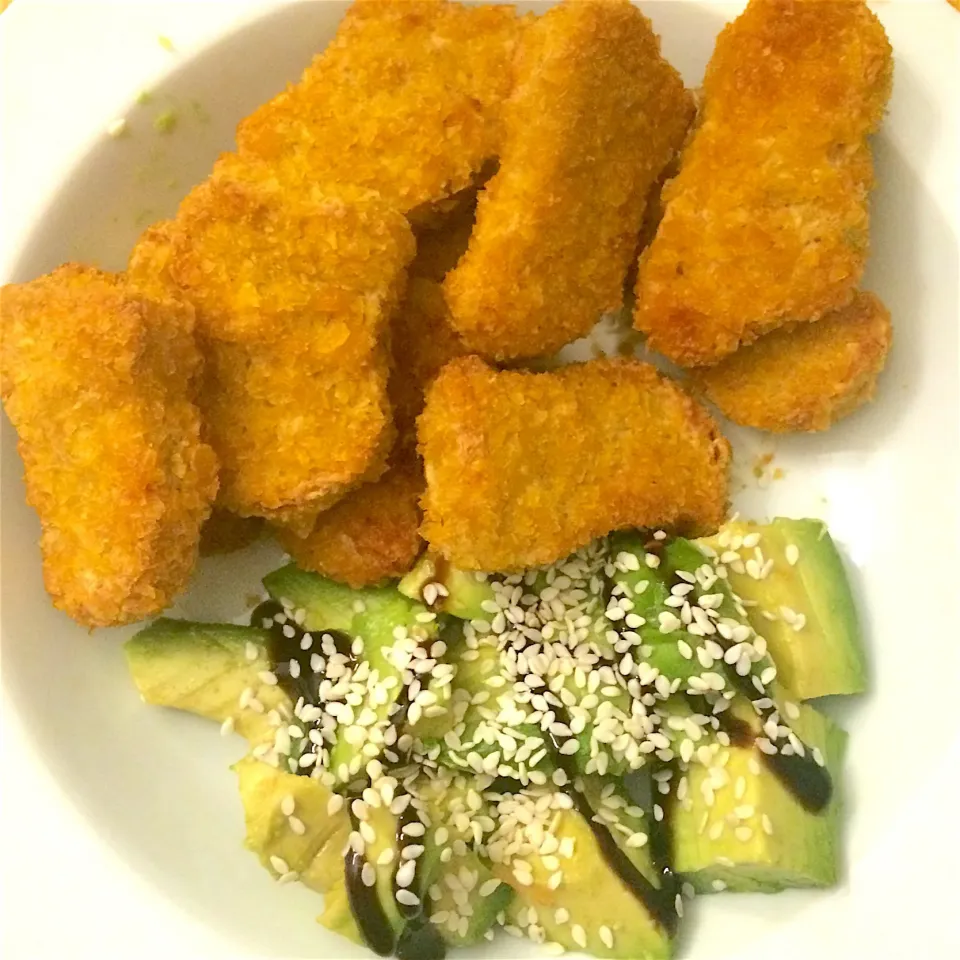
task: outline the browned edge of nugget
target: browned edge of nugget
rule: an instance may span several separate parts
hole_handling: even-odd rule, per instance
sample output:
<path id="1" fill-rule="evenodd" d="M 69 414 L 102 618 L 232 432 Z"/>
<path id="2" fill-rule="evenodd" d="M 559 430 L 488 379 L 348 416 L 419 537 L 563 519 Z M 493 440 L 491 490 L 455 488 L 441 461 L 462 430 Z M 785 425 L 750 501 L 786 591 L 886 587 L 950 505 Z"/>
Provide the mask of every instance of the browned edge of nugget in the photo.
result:
<path id="1" fill-rule="evenodd" d="M 692 100 L 677 72 L 660 55 L 659 42 L 647 19 L 626 0 L 584 3 L 568 1 L 552 8 L 524 32 L 519 55 L 516 87 L 504 110 L 504 140 L 499 169 L 480 196 L 476 224 L 467 253 L 444 284 L 456 328 L 473 351 L 502 361 L 548 354 L 588 333 L 604 312 L 621 308 L 627 267 L 636 255 L 636 239 L 651 186 L 681 144 L 694 110 Z"/>
<path id="2" fill-rule="evenodd" d="M 881 23 L 861 0 L 753 0 L 743 14 L 722 30 L 706 72 L 698 124 L 682 155 L 680 172 L 663 190 L 665 212 L 654 240 L 641 257 L 636 294 L 635 326 L 648 335 L 649 346 L 683 367 L 708 365 L 782 324 L 814 319 L 849 302 L 863 274 L 869 239 L 868 191 L 874 183 L 869 136 L 880 124 L 891 86 L 893 56 Z"/>
<path id="3" fill-rule="evenodd" d="M 693 382 L 732 422 L 776 433 L 824 430 L 873 398 L 878 375 L 884 366 L 893 337 L 889 312 L 874 294 L 860 291 L 849 306 L 831 313 L 816 322 L 781 328 L 742 348 L 715 366 L 697 370 Z"/>
<path id="4" fill-rule="evenodd" d="M 376 189 L 387 202 L 416 219 L 432 205 L 467 187 L 500 148 L 500 107 L 513 85 L 513 56 L 525 21 L 508 5 L 465 5 L 438 0 L 364 0 L 349 7 L 332 42 L 305 71 L 301 79 L 241 122 L 237 131 L 239 153 L 268 161 L 291 189 L 313 182 L 353 183 Z"/>
<path id="5" fill-rule="evenodd" d="M 422 549 L 419 499 L 425 488 L 422 464 L 416 450 L 415 421 L 423 406 L 425 387 L 451 358 L 464 355 L 465 348 L 451 327 L 440 285 L 421 277 L 411 277 L 405 301 L 390 324 L 394 364 L 389 385 L 399 434 L 387 472 L 377 481 L 359 486 L 331 509 L 320 514 L 311 532 L 304 538 L 280 530 L 277 537 L 299 566 L 359 587 L 402 575 L 410 569 Z"/>
<path id="6" fill-rule="evenodd" d="M 697 535 L 716 529 L 726 513 L 729 446 L 710 415 L 675 383 L 649 365 L 630 359 L 604 359 L 566 366 L 550 373 L 498 372 L 474 356 L 449 363 L 429 388 L 425 408 L 418 421 L 419 443 L 427 478 L 422 535 L 433 549 L 458 566 L 473 570 L 508 571 L 557 561 L 597 537 L 618 529 L 653 526 Z"/>
<path id="7" fill-rule="evenodd" d="M 192 338 L 194 315 L 189 305 L 170 298 L 147 299 L 137 294 L 121 276 L 69 263 L 31 282 L 4 287 L 0 299 L 3 332 L 1 369 L 4 406 L 19 436 L 28 500 L 40 516 L 44 580 L 55 605 L 83 625 L 94 627 L 131 623 L 161 612 L 185 586 L 197 558 L 200 531 L 217 491 L 217 458 L 200 437 L 200 416 L 192 400 L 201 361 Z"/>

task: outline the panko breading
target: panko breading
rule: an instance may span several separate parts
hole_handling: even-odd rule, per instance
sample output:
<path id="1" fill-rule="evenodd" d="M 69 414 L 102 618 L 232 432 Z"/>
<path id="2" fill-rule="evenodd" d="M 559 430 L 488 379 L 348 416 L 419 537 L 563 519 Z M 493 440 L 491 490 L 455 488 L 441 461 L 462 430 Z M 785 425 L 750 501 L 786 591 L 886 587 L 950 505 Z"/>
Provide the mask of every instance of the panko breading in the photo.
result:
<path id="1" fill-rule="evenodd" d="M 525 358 L 553 352 L 589 332 L 604 312 L 621 308 L 625 274 L 636 253 L 636 240 L 650 188 L 681 143 L 693 114 L 693 102 L 678 73 L 661 57 L 658 40 L 646 18 L 626 0 L 566 1 L 525 29 L 518 58 L 516 89 L 504 109 L 505 132 L 499 170 L 480 194 L 476 224 L 467 253 L 444 284 L 455 326 L 471 349 L 498 360 Z"/>
<path id="2" fill-rule="evenodd" d="M 425 409 L 417 424 L 427 480 L 422 535 L 431 547 L 460 568 L 504 572 L 554 562 L 594 539 L 616 529 L 662 527 L 694 534 L 715 530 L 725 517 L 729 447 L 712 418 L 676 384 L 649 365 L 629 359 L 605 359 L 567 366 L 550 373 L 498 372 L 474 356 L 449 363 L 428 389 Z"/>
<path id="3" fill-rule="evenodd" d="M 18 433 L 29 503 L 37 510 L 42 524 L 41 546 L 46 587 L 56 605 L 80 623 L 92 627 L 130 623 L 160 613 L 185 586 L 196 559 L 201 528 L 218 489 L 215 453 L 200 439 L 200 418 L 194 399 L 201 361 L 193 340 L 194 313 L 190 305 L 168 298 L 149 300 L 137 295 L 122 276 L 70 264 L 29 283 L 6 286 L 0 295 L 3 334 L 0 368 L 4 406 Z"/>
<path id="4" fill-rule="evenodd" d="M 305 72 L 300 80 L 242 121 L 236 133 L 240 154 L 265 159 L 289 186 L 313 182 L 353 183 L 376 189 L 386 201 L 405 213 L 440 200 L 470 186 L 486 162 L 498 153 L 500 141 L 500 106 L 512 87 L 512 61 L 522 25 L 511 6 L 464 6 L 444 0 L 358 0 L 348 10 L 333 41 Z"/>
<path id="5" fill-rule="evenodd" d="M 425 388 L 449 360 L 465 354 L 465 347 L 451 328 L 440 285 L 416 276 L 410 282 L 405 301 L 390 325 L 394 364 L 389 387 L 399 433 L 388 471 L 377 481 L 363 485 L 318 517 L 314 530 L 304 539 L 289 533 L 279 532 L 280 542 L 302 568 L 318 572 L 357 587 L 399 576 L 410 569 L 421 549 L 419 499 L 425 488 L 422 464 L 416 452 L 416 418 L 423 408 Z"/>
<path id="6" fill-rule="evenodd" d="M 318 517 L 313 531 L 306 538 L 300 538 L 287 531 L 278 531 L 279 541 L 302 569 L 318 572 L 356 588 L 401 576 L 411 568 L 423 545 L 419 533 L 421 518 L 419 502 L 424 486 L 422 466 L 415 457 L 392 467 L 376 482 L 363 485 Z"/>
<path id="7" fill-rule="evenodd" d="M 879 127 L 892 82 L 891 50 L 881 24 L 861 0 L 752 0 L 744 13 L 721 32 L 705 75 L 700 122 L 682 157 L 680 173 L 664 189 L 665 214 L 654 241 L 640 260 L 635 326 L 648 335 L 650 346 L 684 367 L 714 363 L 738 347 L 787 322 L 812 320 L 849 302 L 862 275 L 868 246 L 868 191 L 874 181 L 868 135 Z"/>
<path id="8" fill-rule="evenodd" d="M 172 282 L 194 303 L 207 364 L 201 403 L 210 440 L 221 461 L 221 507 L 242 516 L 262 516 L 306 533 L 318 514 L 363 481 L 375 479 L 383 472 L 395 432 L 387 391 L 389 359 L 384 333 L 405 284 L 405 267 L 414 254 L 414 242 L 407 221 L 371 192 L 350 187 L 323 189 L 315 186 L 305 197 L 292 196 L 269 177 L 248 172 L 247 180 L 226 175 L 240 168 L 220 166 L 220 172 L 189 194 L 171 225 L 148 232 L 131 259 L 131 269 L 140 284 Z"/>
<path id="9" fill-rule="evenodd" d="M 773 432 L 821 431 L 872 399 L 878 375 L 885 363 L 893 335 L 888 311 L 875 295 L 860 291 L 851 304 L 829 314 L 816 322 L 782 328 L 737 351 L 715 366 L 696 371 L 694 382 L 725 416 L 736 423 Z"/>

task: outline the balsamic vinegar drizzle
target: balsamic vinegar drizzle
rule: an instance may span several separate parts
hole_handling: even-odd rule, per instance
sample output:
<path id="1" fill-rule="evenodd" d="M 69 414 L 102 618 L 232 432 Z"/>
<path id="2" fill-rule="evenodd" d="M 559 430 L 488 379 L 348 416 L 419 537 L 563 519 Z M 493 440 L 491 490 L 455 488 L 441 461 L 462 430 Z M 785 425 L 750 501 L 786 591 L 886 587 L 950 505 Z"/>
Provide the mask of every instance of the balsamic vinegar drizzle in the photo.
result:
<path id="1" fill-rule="evenodd" d="M 676 908 L 678 885 L 674 874 L 668 862 L 669 845 L 663 826 L 651 818 L 649 824 L 650 849 L 653 863 L 659 879 L 659 888 L 650 882 L 622 850 L 607 827 L 594 821 L 594 811 L 585 795 L 574 785 L 579 775 L 572 758 L 560 752 L 560 741 L 551 733 L 547 733 L 553 749 L 553 760 L 567 773 L 568 781 L 566 788 L 577 812 L 587 823 L 608 866 L 672 938 L 676 934 L 679 919 Z M 570 719 L 565 709 L 561 706 L 554 709 L 561 723 L 569 726 Z"/>
<path id="2" fill-rule="evenodd" d="M 375 888 L 367 886 L 362 878 L 366 857 L 350 848 L 344 855 L 346 889 L 351 909 L 363 939 L 374 952 L 383 957 L 410 951 L 411 960 L 423 960 L 444 955 L 442 940 L 430 924 L 415 924 L 416 929 L 405 930 L 400 945 Z M 317 651 L 313 644 L 305 651 L 300 643 L 308 632 L 288 616 L 283 606 L 275 600 L 266 600 L 257 606 L 250 616 L 251 625 L 267 630 L 270 638 L 268 655 L 280 686 L 294 702 L 300 699 L 312 705 L 317 701 L 317 674 L 310 661 Z M 420 820 L 412 798 L 398 819 L 396 838 L 397 850 L 420 839 L 404 836 L 403 827 Z M 337 653 L 342 654 L 352 666 L 356 665 L 349 636 L 341 631 L 319 630 L 315 634 L 333 638 Z M 408 687 L 404 687 L 391 709 L 391 722 L 401 726 L 410 704 Z M 402 904 L 395 900 L 397 911 L 409 924 L 423 916 L 423 907 Z M 346 798 L 352 829 L 358 831 L 358 822 L 349 805 L 362 791 L 362 785 L 359 791 L 351 791 Z M 418 858 L 414 878 L 408 889 L 417 890 L 421 887 Z M 292 660 L 299 664 L 298 676 L 294 677 L 289 666 Z M 395 868 L 392 887 L 394 895 L 402 888 L 397 884 Z M 298 775 L 311 776 L 310 769 L 298 769 Z M 409 757 L 400 757 L 397 767 L 409 762 Z"/>

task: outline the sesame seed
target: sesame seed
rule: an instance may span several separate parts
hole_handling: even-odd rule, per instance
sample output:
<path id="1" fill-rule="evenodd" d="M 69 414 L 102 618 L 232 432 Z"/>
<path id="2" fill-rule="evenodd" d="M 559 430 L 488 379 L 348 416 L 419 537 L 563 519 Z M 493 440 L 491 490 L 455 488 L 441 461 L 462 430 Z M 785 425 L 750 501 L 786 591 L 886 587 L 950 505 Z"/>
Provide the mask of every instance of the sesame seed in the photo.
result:
<path id="1" fill-rule="evenodd" d="M 234 731 L 235 723 L 233 716 L 228 716 L 223 722 L 220 728 L 221 735 L 226 736 Z"/>
<path id="2" fill-rule="evenodd" d="M 396 899 L 401 905 L 414 907 L 420 905 L 420 900 L 418 896 L 408 889 L 400 888 L 396 893 Z"/>
<path id="3" fill-rule="evenodd" d="M 795 566 L 799 559 L 800 554 L 798 548 L 795 544 L 791 543 L 786 545 L 784 552 L 785 558 L 790 566 Z"/>
<path id="4" fill-rule="evenodd" d="M 567 909 L 561 907 L 556 910 L 554 916 L 555 922 L 559 925 L 563 925 L 569 922 L 570 918 L 570 914 Z"/>
<path id="5" fill-rule="evenodd" d="M 727 888 L 727 884 L 722 880 L 719 879 L 712 881 L 711 886 L 714 891 L 719 892 L 724 892 Z"/>
<path id="6" fill-rule="evenodd" d="M 332 794 L 327 805 L 327 814 L 331 817 L 335 816 L 343 807 L 345 802 L 343 796 L 338 794 Z"/>
<path id="7" fill-rule="evenodd" d="M 283 815 L 288 817 L 294 814 L 296 805 L 294 797 L 291 795 L 287 795 L 282 798 L 280 805 L 280 809 Z"/>
<path id="8" fill-rule="evenodd" d="M 607 925 L 601 925 L 598 931 L 599 938 L 608 949 L 613 949 L 614 943 L 614 938 L 613 931 Z"/>
<path id="9" fill-rule="evenodd" d="M 409 887 L 415 878 L 416 866 L 416 861 L 411 859 L 404 862 L 397 870 L 394 879 L 397 886 L 402 888 Z"/>
<path id="10" fill-rule="evenodd" d="M 753 829 L 748 826 L 739 826 L 734 829 L 734 834 L 737 840 L 745 843 L 751 840 L 753 836 Z"/>
<path id="11" fill-rule="evenodd" d="M 584 928 L 578 924 L 574 924 L 571 928 L 571 937 L 576 945 L 583 949 L 585 949 L 587 945 L 587 937 Z"/>
<path id="12" fill-rule="evenodd" d="M 285 874 L 289 872 L 289 867 L 286 862 L 281 857 L 274 855 L 270 855 L 269 862 L 277 874 Z"/>
<path id="13" fill-rule="evenodd" d="M 675 898 L 675 910 L 679 918 L 683 917 L 684 910 L 682 896 L 679 892 Z"/>

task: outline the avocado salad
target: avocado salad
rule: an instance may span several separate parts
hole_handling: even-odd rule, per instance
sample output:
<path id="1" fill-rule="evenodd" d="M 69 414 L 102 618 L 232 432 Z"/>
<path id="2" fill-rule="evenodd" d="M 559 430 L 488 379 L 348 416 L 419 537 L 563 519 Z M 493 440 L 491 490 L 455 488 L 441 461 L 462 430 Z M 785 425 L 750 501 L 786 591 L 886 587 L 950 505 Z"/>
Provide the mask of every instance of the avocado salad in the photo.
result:
<path id="1" fill-rule="evenodd" d="M 210 717 L 250 741 L 250 754 L 235 765 L 246 820 L 246 844 L 280 883 L 299 882 L 324 896 L 320 923 L 383 956 L 428 960 L 493 937 L 498 926 L 555 954 L 570 950 L 610 958 L 670 958 L 688 899 L 695 894 L 829 886 L 837 880 L 840 857 L 839 776 L 846 734 L 807 700 L 864 691 L 867 671 L 850 588 L 834 543 L 821 521 L 777 519 L 766 526 L 733 520 L 712 537 L 694 541 L 652 530 L 612 534 L 552 566 L 504 576 L 459 570 L 429 552 L 401 582 L 356 590 L 288 564 L 265 577 L 266 596 L 243 625 L 157 619 L 125 645 L 130 671 L 144 700 Z"/>

